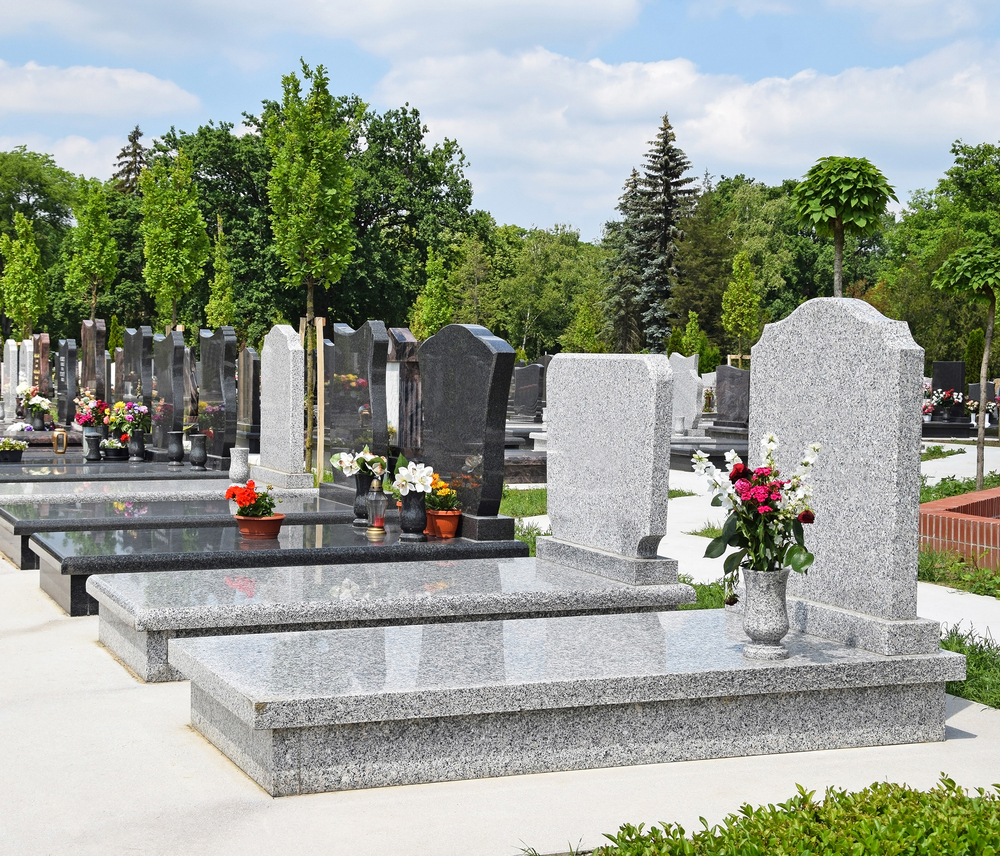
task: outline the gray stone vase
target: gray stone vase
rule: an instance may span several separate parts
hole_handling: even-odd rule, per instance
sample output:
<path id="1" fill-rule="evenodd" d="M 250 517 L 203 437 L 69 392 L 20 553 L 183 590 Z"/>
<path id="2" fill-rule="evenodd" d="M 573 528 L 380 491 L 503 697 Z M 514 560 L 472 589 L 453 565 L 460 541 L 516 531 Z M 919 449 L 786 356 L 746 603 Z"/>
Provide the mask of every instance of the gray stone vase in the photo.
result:
<path id="1" fill-rule="evenodd" d="M 143 462 L 145 458 L 145 437 L 143 431 L 134 431 L 129 437 L 128 443 L 129 457 L 129 462 Z"/>
<path id="2" fill-rule="evenodd" d="M 90 427 L 85 427 L 83 432 L 84 436 L 85 450 L 85 460 L 89 462 L 100 462 L 101 458 L 100 447 L 100 443 L 103 438 L 102 433 L 99 429 Z"/>
<path id="3" fill-rule="evenodd" d="M 788 657 L 788 652 L 781 643 L 789 628 L 786 598 L 786 589 L 790 568 L 775 572 L 759 571 L 742 569 L 746 589 L 743 624 L 745 632 L 752 642 L 744 644 L 743 657 L 754 660 L 780 660 Z"/>
<path id="4" fill-rule="evenodd" d="M 248 447 L 234 447 L 230 452 L 230 458 L 229 477 L 232 482 L 236 484 L 245 484 L 249 478 L 250 474 L 248 459 L 250 451 Z"/>
<path id="5" fill-rule="evenodd" d="M 424 533 L 427 523 L 425 504 L 425 493 L 411 490 L 401 497 L 400 522 L 401 532 L 399 541 L 424 542 L 428 539 Z"/>
<path id="6" fill-rule="evenodd" d="M 207 460 L 207 434 L 191 432 L 189 436 L 191 444 L 191 448 L 189 456 L 189 462 L 193 471 L 206 471 L 205 464 Z"/>

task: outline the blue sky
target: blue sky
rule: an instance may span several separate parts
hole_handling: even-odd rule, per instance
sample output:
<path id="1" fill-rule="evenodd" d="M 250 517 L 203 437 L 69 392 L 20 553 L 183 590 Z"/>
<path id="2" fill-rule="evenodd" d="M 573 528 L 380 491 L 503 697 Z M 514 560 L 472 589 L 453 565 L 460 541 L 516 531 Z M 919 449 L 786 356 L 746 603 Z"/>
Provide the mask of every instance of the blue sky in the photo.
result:
<path id="1" fill-rule="evenodd" d="M 543 226 L 569 222 L 591 240 L 610 216 L 630 167 L 639 164 L 666 111 L 697 174 L 749 174 L 770 182 L 801 175 L 822 155 L 867 156 L 884 171 L 903 199 L 914 189 L 931 186 L 951 162 L 950 143 L 1000 141 L 1000 17 L 995 0 L 555 0 L 489 0 L 464 4 L 442 0 L 336 0 L 175 0 L 170 4 L 116 0 L 0 0 L 0 150 L 20 144 L 51 153 L 66 169 L 106 178 L 130 128 L 138 123 L 150 138 L 174 125 L 189 131 L 210 119 L 239 123 L 242 114 L 279 95 L 281 75 L 297 67 L 299 57 L 328 66 L 336 93 L 356 92 L 379 110 L 409 102 L 420 110 L 433 138 L 456 137 L 469 159 L 477 206 L 491 210 L 498 221 Z"/>

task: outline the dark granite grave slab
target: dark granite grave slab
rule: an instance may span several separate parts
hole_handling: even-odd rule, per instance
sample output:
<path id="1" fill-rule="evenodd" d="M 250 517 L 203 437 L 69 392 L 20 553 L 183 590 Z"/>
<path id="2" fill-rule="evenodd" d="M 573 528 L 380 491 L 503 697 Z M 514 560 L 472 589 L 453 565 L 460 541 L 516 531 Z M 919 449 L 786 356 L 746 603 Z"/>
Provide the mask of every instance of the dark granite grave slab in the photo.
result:
<path id="1" fill-rule="evenodd" d="M 154 396 L 153 406 L 151 410 L 153 445 L 163 449 L 167 447 L 167 432 L 183 430 L 184 398 L 184 349 L 183 334 L 178 331 L 173 331 L 167 336 L 156 334 L 153 343 Z"/>
<path id="2" fill-rule="evenodd" d="M 124 364 L 121 396 L 124 401 L 140 402 L 152 410 L 153 376 L 153 329 L 147 325 L 137 328 L 126 328 L 124 332 L 124 344 L 123 348 Z"/>
<path id="3" fill-rule="evenodd" d="M 58 352 L 56 378 L 56 389 L 57 421 L 64 426 L 73 423 L 76 411 L 76 406 L 74 400 L 78 395 L 77 372 L 77 345 L 74 339 L 60 339 Z"/>
<path id="4" fill-rule="evenodd" d="M 417 357 L 419 344 L 409 328 L 389 328 L 389 350 L 388 359 L 399 363 L 399 381 L 398 394 L 399 408 L 397 434 L 394 445 L 399 448 L 404 456 L 412 460 L 419 454 L 422 444 L 421 386 L 419 362 Z"/>
<path id="5" fill-rule="evenodd" d="M 430 465 L 459 492 L 463 510 L 481 516 L 497 515 L 501 501 L 504 470 L 505 420 L 508 391 L 514 362 L 514 349 L 483 326 L 453 324 L 443 328 L 421 345 L 418 354 L 420 366 L 423 428 L 421 460 Z"/>
<path id="6" fill-rule="evenodd" d="M 190 347 L 185 347 L 183 353 L 183 422 L 185 426 L 197 424 L 199 420 L 199 385 L 197 377 L 197 363 L 196 356 Z"/>
<path id="7" fill-rule="evenodd" d="M 198 397 L 198 416 L 200 431 L 205 434 L 209 468 L 228 470 L 230 453 L 236 441 L 237 419 L 237 392 L 236 379 L 237 341 L 234 329 L 228 326 L 224 326 L 215 331 L 200 330 L 200 350 L 202 375 Z"/>
<path id="8" fill-rule="evenodd" d="M 166 463 L 144 462 L 124 462 L 78 463 L 67 462 L 47 465 L 30 463 L 0 465 L 0 482 L 34 483 L 39 482 L 146 481 L 173 480 L 218 480 L 225 476 L 216 471 L 196 471 L 186 466 L 181 468 L 168 468 Z M 79 459 L 79 451 L 73 455 Z"/>
<path id="9" fill-rule="evenodd" d="M 932 390 L 946 390 L 950 389 L 963 394 L 966 392 L 966 366 L 964 361 L 935 361 L 932 366 Z"/>
<path id="10" fill-rule="evenodd" d="M 334 339 L 333 360 L 329 365 L 324 359 L 325 368 L 329 375 L 329 383 L 326 393 L 326 418 L 330 431 L 330 455 L 346 451 L 359 451 L 366 445 L 376 454 L 384 455 L 388 454 L 388 440 L 385 386 L 385 371 L 389 342 L 388 332 L 382 322 L 368 321 L 356 331 L 344 324 L 333 324 Z"/>
<path id="11" fill-rule="evenodd" d="M 525 557 L 529 551 L 522 541 L 471 541 L 464 539 L 429 539 L 426 543 L 398 542 L 398 527 L 387 520 L 387 539 L 381 543 L 369 543 L 363 530 L 348 524 L 284 525 L 277 542 L 241 539 L 234 524 L 228 528 L 140 529 L 87 532 L 38 533 L 30 537 L 30 549 L 39 557 L 40 587 L 71 615 L 95 614 L 96 604 L 85 591 L 85 579 L 95 573 L 129 573 L 159 571 L 270 567 L 302 565 Z"/>
<path id="12" fill-rule="evenodd" d="M 726 365 L 719 365 L 716 371 L 716 407 L 717 417 L 714 424 L 719 427 L 747 427 L 749 418 L 750 372 Z"/>
<path id="13" fill-rule="evenodd" d="M 87 590 L 100 604 L 100 641 L 145 681 L 179 680 L 181 676 L 167 662 L 168 640 L 191 637 L 363 627 L 398 626 L 568 615 L 611 614 L 669 609 L 696 599 L 693 589 L 686 585 L 632 586 L 529 558 L 267 568 L 248 570 L 184 571 L 138 574 L 96 575 L 88 579 Z"/>
<path id="14" fill-rule="evenodd" d="M 91 390 L 98 399 L 107 401 L 108 391 L 105 354 L 106 350 L 106 328 L 104 319 L 98 319 L 94 321 L 84 320 L 81 326 L 81 368 L 80 387 Z"/>
<path id="15" fill-rule="evenodd" d="M 260 408 L 260 358 L 255 349 L 246 346 L 239 354 L 238 361 L 237 420 L 237 434 L 236 445 L 249 450 L 251 454 L 260 454 L 260 444 L 261 417 Z"/>
<path id="16" fill-rule="evenodd" d="M 39 386 L 39 394 L 46 397 L 52 397 L 53 393 L 52 374 L 50 356 L 50 337 L 48 333 L 42 333 L 31 336 L 34 343 L 33 358 L 33 374 L 34 382 Z"/>
<path id="17" fill-rule="evenodd" d="M 112 402 L 123 401 L 123 377 L 125 373 L 124 368 L 124 350 L 120 347 L 116 347 L 113 354 L 114 370 L 114 377 L 112 385 Z"/>
<path id="18" fill-rule="evenodd" d="M 179 501 L 151 499 L 147 501 L 81 501 L 57 504 L 13 503 L 0 506 L 0 549 L 21 569 L 37 569 L 37 556 L 29 547 L 30 536 L 40 532 L 82 532 L 121 529 L 152 529 L 233 527 L 232 504 L 220 497 Z M 354 520 L 352 509 L 348 506 L 315 496 L 284 498 L 277 508 L 280 513 L 285 513 L 287 524 L 326 523 L 348 523 Z"/>
<path id="19" fill-rule="evenodd" d="M 540 406 L 544 381 L 545 369 L 541 364 L 530 364 L 523 367 L 514 368 L 513 420 L 524 420 L 533 423 L 541 420 Z"/>

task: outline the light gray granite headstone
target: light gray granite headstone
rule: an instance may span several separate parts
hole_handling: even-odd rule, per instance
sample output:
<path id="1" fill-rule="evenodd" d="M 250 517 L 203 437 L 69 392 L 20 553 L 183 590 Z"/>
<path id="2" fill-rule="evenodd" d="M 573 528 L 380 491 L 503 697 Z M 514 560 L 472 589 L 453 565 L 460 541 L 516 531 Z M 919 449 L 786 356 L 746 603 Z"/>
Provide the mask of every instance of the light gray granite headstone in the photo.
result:
<path id="1" fill-rule="evenodd" d="M 304 470 L 304 375 L 305 353 L 297 332 L 289 325 L 275 325 L 265 337 L 261 355 L 261 419 L 260 464 L 251 468 L 251 477 L 257 484 L 289 488 L 310 488 L 314 487 L 313 476 Z"/>
<path id="2" fill-rule="evenodd" d="M 704 383 L 698 372 L 699 354 L 686 357 L 677 352 L 669 355 L 670 364 L 673 374 L 673 404 L 672 417 L 675 428 L 679 425 L 682 418 L 684 431 L 697 429 L 699 424 L 704 403 Z"/>
<path id="3" fill-rule="evenodd" d="M 3 400 L 5 421 L 10 422 L 15 421 L 17 397 L 16 390 L 19 380 L 18 359 L 19 361 L 18 344 L 14 339 L 8 339 L 4 344 L 4 355 L 3 359 L 4 373 Z"/>
<path id="4" fill-rule="evenodd" d="M 537 539 L 537 558 L 633 583 L 677 583 L 677 561 L 657 557 L 657 546 L 666 532 L 672 400 L 672 374 L 669 359 L 662 355 L 619 355 L 559 354 L 550 363 L 547 404 L 548 514 L 554 536 Z"/>
<path id="5" fill-rule="evenodd" d="M 26 383 L 30 385 L 32 381 L 33 353 L 34 351 L 32 339 L 25 339 L 20 343 L 18 365 L 18 383 Z"/>
<path id="6" fill-rule="evenodd" d="M 924 351 L 914 341 L 905 322 L 888 320 L 863 300 L 822 298 L 807 301 L 782 321 L 768 325 L 752 351 L 749 445 L 752 466 L 759 466 L 761 437 L 773 432 L 781 445 L 776 456 L 780 471 L 790 476 L 807 445 L 816 441 L 823 446 L 813 472 L 815 523 L 806 527 L 806 543 L 817 559 L 805 576 L 792 573 L 789 582 L 789 611 L 793 624 L 810 633 L 887 654 L 938 650 L 938 624 L 917 620 L 917 571 L 920 471 L 920 410 Z"/>

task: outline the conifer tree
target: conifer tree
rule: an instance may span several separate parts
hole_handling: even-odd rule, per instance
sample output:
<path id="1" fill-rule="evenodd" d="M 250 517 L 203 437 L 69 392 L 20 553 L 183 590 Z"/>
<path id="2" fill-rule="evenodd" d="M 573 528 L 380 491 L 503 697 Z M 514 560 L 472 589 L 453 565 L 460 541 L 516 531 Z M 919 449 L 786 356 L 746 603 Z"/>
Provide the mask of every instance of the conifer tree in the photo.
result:
<path id="1" fill-rule="evenodd" d="M 607 281 L 601 306 L 607 325 L 605 336 L 610 342 L 613 351 L 620 353 L 634 353 L 640 349 L 642 341 L 638 292 L 641 284 L 641 267 L 637 252 L 635 229 L 639 214 L 639 174 L 634 168 L 624 186 L 617 209 L 622 216 L 622 220 L 609 222 L 605 225 L 603 246 L 611 251 L 605 270 Z"/>
<path id="2" fill-rule="evenodd" d="M 137 124 L 128 137 L 128 143 L 122 149 L 116 159 L 116 170 L 112 177 L 116 181 L 115 188 L 122 193 L 134 195 L 140 193 L 140 175 L 147 166 L 147 158 L 146 151 L 139 141 L 143 135 Z"/>

